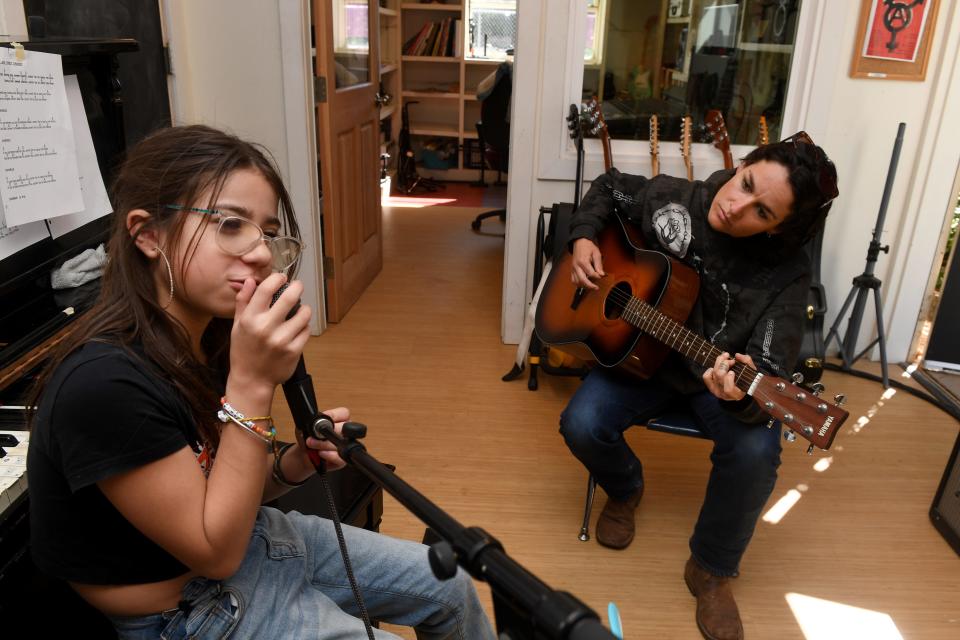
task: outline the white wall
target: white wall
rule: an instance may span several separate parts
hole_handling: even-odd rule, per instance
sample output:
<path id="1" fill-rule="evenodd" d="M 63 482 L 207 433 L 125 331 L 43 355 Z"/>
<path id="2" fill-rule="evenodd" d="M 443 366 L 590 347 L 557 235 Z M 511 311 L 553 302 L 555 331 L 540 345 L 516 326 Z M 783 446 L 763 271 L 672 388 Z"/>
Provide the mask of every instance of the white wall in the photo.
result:
<path id="1" fill-rule="evenodd" d="M 823 251 L 822 276 L 828 295 L 827 328 L 831 325 L 851 287 L 852 279 L 864 271 L 868 246 L 877 216 L 898 122 L 907 122 L 906 134 L 881 240 L 891 245 L 891 254 L 881 254 L 874 273 L 882 280 L 889 361 L 905 360 L 945 217 L 956 199 L 952 191 L 960 157 L 959 127 L 949 124 L 960 120 L 960 66 L 958 62 L 960 15 L 956 0 L 942 0 L 926 80 L 922 82 L 852 79 L 848 75 L 859 13 L 860 2 L 804 0 L 794 70 L 789 90 L 785 130 L 805 129 L 823 146 L 838 167 L 841 194 L 830 215 Z M 579 3 L 560 0 L 526 0 L 520 3 L 513 121 L 517 125 L 512 143 L 507 248 L 505 261 L 503 341 L 517 342 L 522 327 L 524 306 L 530 292 L 537 207 L 573 198 L 572 182 L 551 177 L 573 176 L 573 154 L 568 141 L 559 142 L 565 105 L 575 101 L 579 82 L 562 68 L 574 55 L 567 43 L 584 41 L 575 21 Z M 614 141 L 613 152 L 617 166 L 628 171 L 650 173 L 645 147 L 629 141 Z M 719 155 L 707 145 L 695 145 L 694 162 L 698 179 L 721 167 Z M 861 348 L 876 336 L 872 304 L 865 314 L 860 333 Z M 598 145 L 588 146 L 587 180 L 597 175 L 603 165 Z M 664 173 L 680 170 L 679 157 L 667 156 L 660 165 Z"/>
<path id="2" fill-rule="evenodd" d="M 27 34 L 26 18 L 22 0 L 0 0 L 0 35 L 5 36 L 23 36 Z"/>
<path id="3" fill-rule="evenodd" d="M 174 124 L 206 124 L 227 130 L 245 139 L 260 143 L 272 152 L 291 195 L 307 248 L 299 275 L 305 286 L 303 301 L 314 308 L 312 333 L 318 333 L 323 327 L 323 300 L 321 286 L 319 226 L 316 180 L 316 158 L 312 103 L 312 74 L 309 68 L 308 20 L 305 1 L 301 0 L 162 0 L 166 35 L 170 46 L 173 74 L 171 102 Z"/>

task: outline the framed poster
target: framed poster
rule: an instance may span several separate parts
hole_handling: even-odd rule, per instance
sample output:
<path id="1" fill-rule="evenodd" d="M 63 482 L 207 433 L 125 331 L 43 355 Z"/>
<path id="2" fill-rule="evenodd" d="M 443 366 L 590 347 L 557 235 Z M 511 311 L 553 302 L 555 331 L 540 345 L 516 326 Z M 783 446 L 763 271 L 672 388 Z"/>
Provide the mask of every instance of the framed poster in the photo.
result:
<path id="1" fill-rule="evenodd" d="M 936 22 L 939 0 L 862 0 L 861 12 L 850 75 L 856 77 L 924 81 Z"/>

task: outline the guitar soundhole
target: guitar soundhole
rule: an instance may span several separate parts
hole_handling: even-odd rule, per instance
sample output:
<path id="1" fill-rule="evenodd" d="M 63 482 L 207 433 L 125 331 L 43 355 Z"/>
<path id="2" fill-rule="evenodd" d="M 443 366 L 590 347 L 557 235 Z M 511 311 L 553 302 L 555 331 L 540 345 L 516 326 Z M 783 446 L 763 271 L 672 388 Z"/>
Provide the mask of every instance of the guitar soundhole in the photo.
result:
<path id="1" fill-rule="evenodd" d="M 620 318 L 627 303 L 630 299 L 632 295 L 632 290 L 629 284 L 624 281 L 615 285 L 610 291 L 605 300 L 604 309 L 604 314 L 606 318 L 612 320 Z"/>

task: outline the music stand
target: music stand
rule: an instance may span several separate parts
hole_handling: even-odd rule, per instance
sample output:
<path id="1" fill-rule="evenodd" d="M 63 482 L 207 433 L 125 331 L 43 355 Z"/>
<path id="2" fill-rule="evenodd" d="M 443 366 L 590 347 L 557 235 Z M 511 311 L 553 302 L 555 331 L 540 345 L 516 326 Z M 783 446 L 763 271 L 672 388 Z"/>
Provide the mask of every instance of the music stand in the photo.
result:
<path id="1" fill-rule="evenodd" d="M 880 287 L 882 282 L 874 275 L 874 268 L 880 252 L 889 253 L 889 245 L 880 245 L 880 239 L 904 135 L 905 123 L 901 122 L 898 129 L 877 220 L 868 250 L 865 271 L 853 279 L 853 286 L 844 303 L 825 340 L 824 347 L 828 347 L 832 338 L 837 338 L 842 363 L 841 370 L 851 372 L 852 365 L 876 345 L 879 345 L 883 386 L 885 390 L 891 386 L 889 381 Z M 854 356 L 864 310 L 868 293 L 872 290 L 874 297 L 878 335 L 861 352 Z M 839 337 L 838 328 L 851 302 L 855 303 L 841 344 Z"/>

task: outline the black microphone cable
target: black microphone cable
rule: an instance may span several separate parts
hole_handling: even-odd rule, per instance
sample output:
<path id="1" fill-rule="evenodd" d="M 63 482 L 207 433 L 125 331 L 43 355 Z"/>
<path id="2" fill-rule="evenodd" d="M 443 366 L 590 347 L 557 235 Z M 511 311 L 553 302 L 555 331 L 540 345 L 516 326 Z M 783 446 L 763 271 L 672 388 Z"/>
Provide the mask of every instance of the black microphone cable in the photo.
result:
<path id="1" fill-rule="evenodd" d="M 308 436 L 316 437 L 313 427 L 315 421 L 322 418 L 328 420 L 331 430 L 334 426 L 334 421 L 328 416 L 318 411 L 315 394 L 311 377 L 306 371 L 303 355 L 301 354 L 293 374 L 282 386 L 283 391 L 295 423 L 295 427 L 301 434 L 305 444 Z M 326 466 L 318 451 L 306 447 L 307 453 L 320 479 L 321 485 L 326 496 L 328 507 L 334 527 L 346 574 L 369 640 L 375 640 L 371 621 L 355 576 L 349 556 L 336 504 L 326 476 Z M 272 307 L 290 284 L 284 283 L 272 297 Z M 291 319 L 301 306 L 299 300 L 287 314 L 286 319 Z"/>

